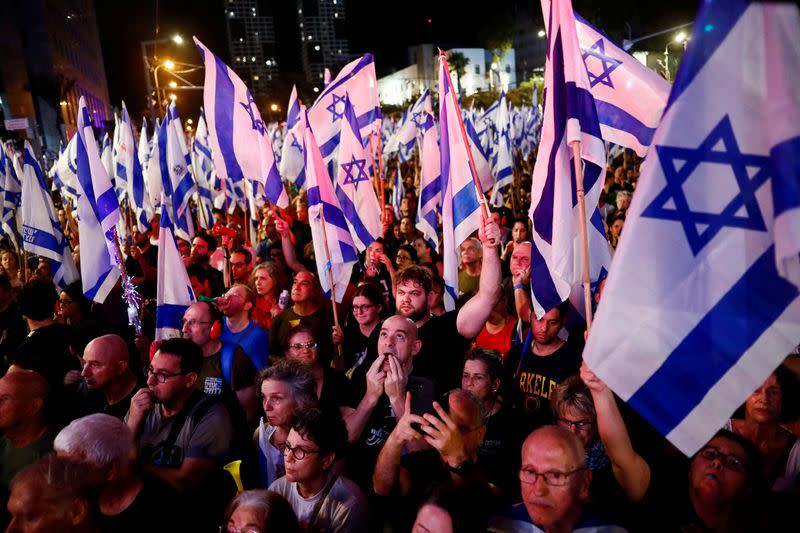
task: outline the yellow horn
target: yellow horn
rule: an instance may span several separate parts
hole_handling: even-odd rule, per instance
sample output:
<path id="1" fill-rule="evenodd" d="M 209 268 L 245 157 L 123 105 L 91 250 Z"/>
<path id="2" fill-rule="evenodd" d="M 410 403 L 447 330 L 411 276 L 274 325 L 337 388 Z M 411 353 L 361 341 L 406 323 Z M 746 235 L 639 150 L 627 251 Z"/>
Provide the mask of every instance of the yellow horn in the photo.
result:
<path id="1" fill-rule="evenodd" d="M 226 471 L 230 473 L 233 478 L 236 485 L 239 493 L 244 491 L 243 485 L 241 479 L 240 468 L 242 461 L 240 460 L 236 460 L 227 464 L 223 467 Z"/>

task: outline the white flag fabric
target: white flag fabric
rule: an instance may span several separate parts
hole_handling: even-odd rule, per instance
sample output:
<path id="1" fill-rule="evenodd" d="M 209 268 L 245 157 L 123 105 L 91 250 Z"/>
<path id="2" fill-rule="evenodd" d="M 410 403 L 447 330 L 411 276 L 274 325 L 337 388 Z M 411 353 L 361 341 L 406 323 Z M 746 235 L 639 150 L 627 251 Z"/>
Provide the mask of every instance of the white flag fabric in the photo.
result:
<path id="1" fill-rule="evenodd" d="M 441 166 L 439 145 L 433 115 L 426 112 L 425 118 L 420 127 L 423 133 L 419 203 L 417 212 L 416 225 L 417 229 L 423 232 L 424 237 L 438 253 L 439 249 L 438 228 L 441 215 L 442 197 L 440 170 Z"/>
<path id="2" fill-rule="evenodd" d="M 331 285 L 328 272 L 332 271 L 336 302 L 341 302 L 350 279 L 353 266 L 357 260 L 356 250 L 346 220 L 333 190 L 333 186 L 311 128 L 305 129 L 306 163 L 305 161 L 308 195 L 308 213 L 317 267 L 317 274 L 325 296 L 331 300 Z"/>
<path id="3" fill-rule="evenodd" d="M 196 199 L 198 210 L 199 223 L 206 229 L 210 229 L 214 222 L 212 210 L 213 206 L 212 185 L 215 178 L 215 174 L 204 111 L 202 109 L 192 143 L 191 157 L 193 170 L 197 188 L 197 195 Z"/>
<path id="4" fill-rule="evenodd" d="M 292 183 L 299 189 L 305 187 L 304 146 L 304 136 L 306 107 L 300 104 L 295 85 L 293 87 L 288 106 L 286 129 L 286 134 L 283 145 L 279 170 L 282 177 L 285 181 Z"/>
<path id="5" fill-rule="evenodd" d="M 119 135 L 117 159 L 117 175 L 122 177 L 126 184 L 129 206 L 134 213 L 137 226 L 140 232 L 144 232 L 150 229 L 149 221 L 153 214 L 153 210 L 150 199 L 145 190 L 143 170 L 139 158 L 133 126 L 124 101 L 123 100 L 121 115 L 118 124 Z"/>
<path id="6" fill-rule="evenodd" d="M 84 98 L 80 97 L 77 130 L 77 165 L 79 234 L 81 259 L 80 266 L 83 291 L 86 297 L 102 304 L 120 276 L 116 261 L 112 258 L 116 256 L 116 245 L 113 230 L 120 217 L 119 205 L 115 192 L 100 158 L 92 126 Z"/>
<path id="7" fill-rule="evenodd" d="M 159 340 L 181 336 L 181 321 L 186 310 L 191 303 L 196 300 L 184 265 L 176 244 L 173 225 L 171 219 L 171 210 L 166 206 L 168 202 L 162 201 L 158 250 L 156 324 L 155 339 Z"/>
<path id="8" fill-rule="evenodd" d="M 20 228 L 21 221 L 17 216 L 17 211 L 21 203 L 21 189 L 20 174 L 14 161 L 15 157 L 12 152 L 4 146 L 0 148 L 0 167 L 2 167 L 4 176 L 3 187 L 2 230 L 3 234 L 8 235 L 12 242 L 16 245 Z"/>
<path id="9" fill-rule="evenodd" d="M 78 279 L 78 272 L 72 258 L 71 252 L 61 227 L 39 163 L 35 159 L 30 143 L 26 139 L 24 149 L 21 209 L 22 217 L 22 244 L 23 250 L 50 259 L 54 282 L 59 288 L 63 288 Z"/>
<path id="10" fill-rule="evenodd" d="M 584 309 L 582 298 L 583 264 L 579 209 L 576 196 L 572 142 L 579 142 L 583 173 L 580 177 L 583 181 L 589 250 L 590 279 L 595 283 L 610 267 L 610 250 L 597 206 L 605 170 L 605 151 L 586 72 L 578 45 L 572 8 L 570 0 L 542 0 L 543 18 L 548 25 L 545 76 L 545 108 L 540 145 L 533 173 L 530 214 L 532 222 L 531 289 L 533 309 L 538 318 L 568 298 L 579 312 Z"/>
<path id="11" fill-rule="evenodd" d="M 444 303 L 447 310 L 455 310 L 455 302 L 458 295 L 458 266 L 460 262 L 460 244 L 479 228 L 482 216 L 478 196 L 479 192 L 475 185 L 467 151 L 469 149 L 462 133 L 461 113 L 455 100 L 455 93 L 443 54 L 440 58 L 439 77 L 439 96 L 441 157 L 442 207 L 443 255 L 445 288 Z"/>
<path id="12" fill-rule="evenodd" d="M 589 365 L 620 396 L 684 453 L 690 456 L 704 444 L 800 341 L 800 168 L 797 164 L 800 140 L 800 13 L 795 4 L 713 0 L 702 3 L 692 39 L 675 78 L 668 106 L 654 138 L 652 150 L 642 168 L 641 175 L 584 355 Z"/>
<path id="13" fill-rule="evenodd" d="M 511 121 L 505 91 L 502 91 L 499 99 L 495 125 L 496 129 L 496 138 L 494 144 L 494 155 L 492 160 L 495 179 L 490 201 L 494 206 L 498 207 L 503 205 L 503 197 L 502 190 L 513 183 L 513 165 L 511 139 Z"/>
<path id="14" fill-rule="evenodd" d="M 249 90 L 239 76 L 195 37 L 194 40 L 199 49 L 205 65 L 204 105 L 212 155 L 214 159 L 216 173 L 224 180 L 230 178 L 234 184 L 246 179 L 259 182 L 263 186 L 267 199 L 280 207 L 288 207 L 288 197 L 278 172 L 277 164 L 265 123 Z"/>
<path id="15" fill-rule="evenodd" d="M 591 92 L 594 98 L 603 139 L 633 149 L 642 157 L 646 154 L 666 104 L 671 85 L 660 76 L 614 44 L 611 40 L 581 17 L 576 15 L 576 27 L 583 58 L 589 78 Z"/>

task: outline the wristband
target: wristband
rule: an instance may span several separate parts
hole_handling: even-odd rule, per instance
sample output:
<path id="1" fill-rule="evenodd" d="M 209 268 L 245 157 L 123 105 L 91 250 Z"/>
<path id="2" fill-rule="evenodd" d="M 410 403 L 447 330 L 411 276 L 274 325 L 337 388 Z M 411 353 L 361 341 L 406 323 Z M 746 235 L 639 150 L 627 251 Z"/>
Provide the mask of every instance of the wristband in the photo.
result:
<path id="1" fill-rule="evenodd" d="M 513 288 L 516 290 L 520 289 L 524 290 L 528 287 L 526 285 L 522 284 L 515 284 Z"/>

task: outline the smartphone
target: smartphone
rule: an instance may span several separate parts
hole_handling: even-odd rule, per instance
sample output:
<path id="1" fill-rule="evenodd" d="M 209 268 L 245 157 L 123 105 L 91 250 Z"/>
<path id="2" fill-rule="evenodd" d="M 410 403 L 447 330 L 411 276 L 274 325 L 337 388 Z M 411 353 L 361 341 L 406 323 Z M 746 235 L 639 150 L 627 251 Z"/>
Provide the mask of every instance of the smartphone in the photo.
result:
<path id="1" fill-rule="evenodd" d="M 411 413 L 421 416 L 427 413 L 436 414 L 432 404 L 435 399 L 435 382 L 431 379 L 422 377 L 410 376 L 408 380 L 407 389 L 411 395 Z M 424 433 L 419 425 L 413 422 L 412 427 L 420 433 Z"/>

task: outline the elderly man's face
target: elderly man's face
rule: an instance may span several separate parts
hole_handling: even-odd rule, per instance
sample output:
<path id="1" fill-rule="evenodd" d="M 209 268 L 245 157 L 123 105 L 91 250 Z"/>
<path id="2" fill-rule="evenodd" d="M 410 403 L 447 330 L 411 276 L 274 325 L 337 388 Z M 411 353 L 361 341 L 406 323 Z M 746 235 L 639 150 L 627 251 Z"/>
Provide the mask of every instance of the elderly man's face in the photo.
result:
<path id="1" fill-rule="evenodd" d="M 571 530 L 581 513 L 583 502 L 588 499 L 591 480 L 591 473 L 583 467 L 583 457 L 578 456 L 565 440 L 552 432 L 542 431 L 528 438 L 522 450 L 521 481 L 521 492 L 523 501 L 530 516 L 535 523 L 547 529 L 558 527 Z M 540 474 L 555 473 L 550 483 Z M 530 478 L 533 473 L 537 474 L 532 482 L 525 480 Z"/>

